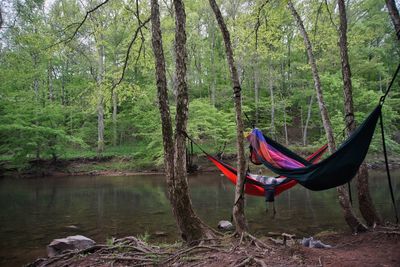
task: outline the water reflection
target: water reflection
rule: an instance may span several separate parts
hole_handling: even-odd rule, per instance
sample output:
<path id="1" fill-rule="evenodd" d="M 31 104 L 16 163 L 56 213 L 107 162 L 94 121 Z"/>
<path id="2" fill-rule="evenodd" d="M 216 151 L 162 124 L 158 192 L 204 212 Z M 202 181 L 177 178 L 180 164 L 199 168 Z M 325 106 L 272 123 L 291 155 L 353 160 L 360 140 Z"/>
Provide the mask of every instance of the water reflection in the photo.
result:
<path id="1" fill-rule="evenodd" d="M 160 176 L 137 176 L 133 177 L 79 177 L 24 179 L 0 179 L 0 266 L 18 266 L 46 253 L 44 247 L 53 239 L 76 234 L 82 234 L 100 242 L 105 242 L 106 238 L 147 233 L 152 234 L 158 231 L 167 232 L 167 235 L 157 239 L 157 241 L 172 241 L 178 239 L 178 235 L 167 198 L 164 177 Z M 273 231 L 295 233 L 299 235 L 309 235 L 322 230 L 346 230 L 337 200 L 336 189 L 319 192 L 307 191 L 299 185 L 278 197 L 275 204 L 277 211 L 275 218 L 271 219 L 271 213 L 265 213 L 266 205 L 262 197 L 247 197 L 246 211 L 251 231 L 260 235 Z M 190 177 L 190 185 L 193 204 L 200 217 L 213 227 L 222 219 L 230 219 L 234 192 L 231 184 L 217 173 L 197 175 Z M 373 172 L 371 176 L 370 186 L 374 200 L 383 217 L 393 219 L 393 214 L 387 184 L 384 173 Z M 400 206 L 400 184 L 398 172 L 393 174 L 398 206 Z"/>

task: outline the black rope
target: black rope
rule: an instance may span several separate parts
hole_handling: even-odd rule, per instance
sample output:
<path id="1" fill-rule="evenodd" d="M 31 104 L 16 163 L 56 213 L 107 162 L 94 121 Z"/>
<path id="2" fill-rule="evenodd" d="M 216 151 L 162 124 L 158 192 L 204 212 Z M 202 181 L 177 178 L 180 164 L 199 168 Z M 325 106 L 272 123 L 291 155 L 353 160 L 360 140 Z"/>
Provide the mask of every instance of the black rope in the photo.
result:
<path id="1" fill-rule="evenodd" d="M 196 145 L 205 155 L 209 155 L 209 153 L 208 153 L 204 150 L 202 149 L 200 145 L 195 142 L 186 132 L 183 132 L 183 134 L 187 139 L 191 141 L 191 143 Z"/>
<path id="2" fill-rule="evenodd" d="M 400 70 L 400 63 L 397 68 L 389 85 L 383 96 L 382 95 L 380 99 L 380 103 L 382 106 L 384 102 L 386 97 L 390 91 L 393 84 L 396 78 L 396 77 Z"/>
<path id="3" fill-rule="evenodd" d="M 255 126 L 255 123 L 249 119 L 248 115 L 244 112 L 243 112 L 247 121 L 248 121 L 249 125 L 251 125 L 251 126 L 254 130 Z"/>
<path id="4" fill-rule="evenodd" d="M 351 185 L 349 181 L 348 183 L 348 190 L 349 198 L 351 205 L 353 205 L 352 196 Z"/>
<path id="5" fill-rule="evenodd" d="M 244 194 L 246 181 L 247 180 L 245 176 L 244 178 L 244 181 L 241 189 L 241 193 L 238 198 L 235 202 L 234 205 L 236 206 L 239 200 L 244 198 Z M 208 156 L 209 154 L 200 147 L 186 132 L 183 132 L 183 133 L 187 139 L 191 141 L 191 143 L 196 145 L 204 154 Z"/>
<path id="6" fill-rule="evenodd" d="M 396 204 L 392 186 L 390 173 L 388 161 L 386 146 L 384 133 L 384 129 L 382 111 L 380 114 L 380 123 L 382 139 L 383 150 L 385 161 L 386 170 L 387 174 L 388 181 L 391 197 L 392 202 L 395 214 L 396 219 L 396 223 L 399 223 L 399 219 L 398 217 Z"/>
<path id="7" fill-rule="evenodd" d="M 187 138 L 186 153 L 186 168 L 189 169 L 190 167 L 190 154 L 188 149 L 189 141 Z"/>
<path id="8" fill-rule="evenodd" d="M 193 146 L 193 141 L 190 141 L 190 147 L 191 161 L 190 162 L 192 166 L 193 164 L 194 151 Z"/>
<path id="9" fill-rule="evenodd" d="M 244 199 L 244 194 L 246 181 L 246 179 L 247 181 L 246 176 L 242 185 L 240 194 L 236 201 L 235 200 L 234 206 L 236 206 L 240 199 Z"/>

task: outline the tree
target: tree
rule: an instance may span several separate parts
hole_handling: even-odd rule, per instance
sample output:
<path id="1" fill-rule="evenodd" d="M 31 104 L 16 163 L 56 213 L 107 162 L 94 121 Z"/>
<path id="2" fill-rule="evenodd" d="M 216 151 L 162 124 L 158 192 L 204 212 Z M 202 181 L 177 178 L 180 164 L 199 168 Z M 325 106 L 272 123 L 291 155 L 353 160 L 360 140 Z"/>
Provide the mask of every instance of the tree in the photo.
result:
<path id="1" fill-rule="evenodd" d="M 354 113 L 352 89 L 351 74 L 350 64 L 349 62 L 347 44 L 347 23 L 346 10 L 344 0 L 339 0 L 338 2 L 340 19 L 339 32 L 339 43 L 341 62 L 343 84 L 345 117 L 346 128 L 347 136 L 350 136 L 356 128 L 356 124 L 354 118 Z M 359 207 L 362 215 L 366 221 L 368 226 L 373 226 L 374 224 L 381 223 L 381 221 L 372 202 L 372 199 L 369 192 L 368 183 L 368 170 L 366 165 L 364 162 L 360 167 L 356 177 L 359 203 Z"/>
<path id="2" fill-rule="evenodd" d="M 297 12 L 291 0 L 288 0 L 288 7 L 292 13 L 293 16 L 296 21 L 301 34 L 304 40 L 304 42 L 307 52 L 309 63 L 310 64 L 314 81 L 314 86 L 316 90 L 317 98 L 324 127 L 328 143 L 329 150 L 332 154 L 336 149 L 336 147 L 332 128 L 328 113 L 323 96 L 319 75 L 317 67 L 310 40 L 304 26 L 301 18 Z M 343 210 L 345 219 L 347 223 L 354 232 L 365 231 L 366 227 L 360 222 L 353 212 L 345 186 L 338 186 L 337 189 L 339 196 L 339 202 Z"/>
<path id="3" fill-rule="evenodd" d="M 387 7 L 395 29 L 396 35 L 398 40 L 400 40 L 400 18 L 398 9 L 397 9 L 395 0 L 386 0 L 386 5 Z"/>
<path id="4" fill-rule="evenodd" d="M 3 12 L 1 6 L 0 8 L 0 29 L 2 27 L 3 23 Z"/>
<path id="5" fill-rule="evenodd" d="M 241 87 L 238 72 L 235 63 L 230 39 L 230 35 L 218 6 L 214 0 L 208 0 L 212 8 L 224 39 L 227 60 L 230 69 L 231 79 L 233 89 L 234 103 L 235 103 L 236 123 L 237 128 L 236 131 L 237 163 L 238 175 L 235 190 L 235 200 L 233 208 L 233 217 L 236 227 L 236 232 L 241 234 L 247 231 L 247 224 L 244 212 L 244 187 L 246 172 L 246 164 L 244 152 L 244 129 L 242 117 L 242 106 Z"/>
<path id="6" fill-rule="evenodd" d="M 186 165 L 186 131 L 188 111 L 188 90 L 186 80 L 186 35 L 185 28 L 186 16 L 183 2 L 179 0 L 174 0 L 175 22 L 175 42 L 176 64 L 175 77 L 176 75 L 176 103 L 175 134 L 173 131 L 168 100 L 167 82 L 165 66 L 165 61 L 162 43 L 159 6 L 157 0 L 151 0 L 152 39 L 153 51 L 155 59 L 156 79 L 159 105 L 159 109 L 161 117 L 164 153 L 164 161 L 165 171 L 168 187 L 169 198 L 175 218 L 184 240 L 190 244 L 197 242 L 201 239 L 213 237 L 213 233 L 210 228 L 203 223 L 194 212 L 189 194 Z"/>

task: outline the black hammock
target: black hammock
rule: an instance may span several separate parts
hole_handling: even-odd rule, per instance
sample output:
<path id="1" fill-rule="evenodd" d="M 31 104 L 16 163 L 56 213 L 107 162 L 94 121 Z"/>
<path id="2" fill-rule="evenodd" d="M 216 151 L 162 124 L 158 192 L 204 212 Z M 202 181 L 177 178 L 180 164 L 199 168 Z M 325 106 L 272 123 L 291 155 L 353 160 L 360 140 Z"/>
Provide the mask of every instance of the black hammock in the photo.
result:
<path id="1" fill-rule="evenodd" d="M 333 188 L 344 184 L 350 181 L 356 174 L 366 155 L 374 133 L 378 119 L 380 118 L 382 105 L 380 103 L 365 120 L 349 137 L 333 154 L 318 163 L 313 163 L 296 154 L 292 151 L 262 134 L 260 130 L 254 129 L 248 137 L 251 149 L 251 158 L 253 162 L 263 164 L 275 173 L 296 180 L 302 185 L 308 189 L 318 191 Z"/>

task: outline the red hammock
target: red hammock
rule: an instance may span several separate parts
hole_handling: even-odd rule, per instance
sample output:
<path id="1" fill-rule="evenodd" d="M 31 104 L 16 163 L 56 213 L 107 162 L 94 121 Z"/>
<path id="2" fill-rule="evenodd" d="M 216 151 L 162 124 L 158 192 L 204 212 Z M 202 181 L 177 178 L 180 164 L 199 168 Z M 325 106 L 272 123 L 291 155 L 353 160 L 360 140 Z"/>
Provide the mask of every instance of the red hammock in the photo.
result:
<path id="1" fill-rule="evenodd" d="M 257 175 L 247 173 L 246 176 L 245 189 L 245 193 L 250 195 L 259 196 L 266 196 L 265 188 L 269 186 L 269 184 L 262 183 L 262 182 L 256 179 Z M 208 159 L 234 184 L 236 185 L 237 179 L 237 170 L 231 166 L 223 162 L 208 154 L 206 154 Z M 286 177 L 270 177 L 275 179 L 274 190 L 274 196 L 278 196 L 282 192 L 287 190 L 294 186 L 298 183 L 297 181 Z M 325 151 L 326 151 L 327 145 L 324 145 L 306 159 L 314 163 L 319 161 Z"/>

